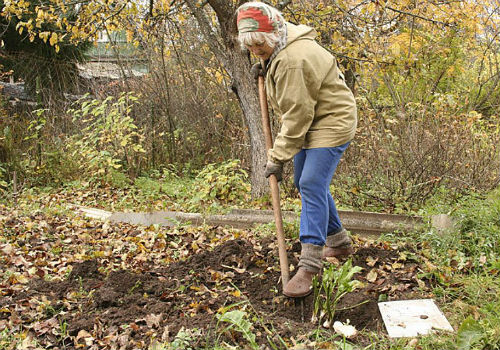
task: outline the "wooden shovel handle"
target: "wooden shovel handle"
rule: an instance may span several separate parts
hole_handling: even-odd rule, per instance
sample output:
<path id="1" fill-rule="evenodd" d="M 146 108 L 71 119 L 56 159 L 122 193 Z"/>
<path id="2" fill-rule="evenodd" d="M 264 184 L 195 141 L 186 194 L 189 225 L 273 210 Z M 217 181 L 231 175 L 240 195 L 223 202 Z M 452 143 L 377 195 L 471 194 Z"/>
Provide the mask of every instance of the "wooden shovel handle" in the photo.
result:
<path id="1" fill-rule="evenodd" d="M 289 280 L 289 267 L 284 236 L 282 214 L 280 204 L 280 196 L 278 182 L 276 177 L 273 173 L 269 178 L 269 182 L 271 191 L 273 211 L 276 225 L 279 255 L 282 283 L 285 287 Z M 266 145 L 266 151 L 272 148 L 273 144 L 268 109 L 267 99 L 264 82 L 264 76 L 258 76 L 258 86 L 260 107 L 261 111 L 262 123 Z"/>

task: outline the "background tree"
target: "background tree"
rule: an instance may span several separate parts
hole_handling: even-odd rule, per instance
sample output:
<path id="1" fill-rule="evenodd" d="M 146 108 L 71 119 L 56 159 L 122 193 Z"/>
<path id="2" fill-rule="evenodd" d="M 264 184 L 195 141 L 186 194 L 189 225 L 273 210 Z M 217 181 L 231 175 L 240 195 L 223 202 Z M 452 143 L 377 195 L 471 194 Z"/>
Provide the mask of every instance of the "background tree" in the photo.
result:
<path id="1" fill-rule="evenodd" d="M 334 53 L 348 74 L 351 86 L 356 88 L 360 119 L 358 133 L 338 171 L 338 185 L 351 190 L 352 196 L 341 199 L 353 207 L 374 206 L 396 211 L 405 203 L 421 203 L 439 188 L 445 186 L 459 192 L 463 189 L 489 188 L 498 183 L 499 93 L 499 0 L 446 2 L 422 1 L 362 1 L 346 0 L 333 3 L 319 0 L 285 2 L 284 13 L 290 21 L 308 24 L 318 29 L 321 43 Z M 185 155 L 204 162 L 245 153 L 228 145 L 249 142 L 249 164 L 254 170 L 252 175 L 253 193 L 258 195 L 268 188 L 261 174 L 265 156 L 260 126 L 256 87 L 249 73 L 252 58 L 237 46 L 234 12 L 241 1 L 219 0 L 152 1 L 139 5 L 132 1 L 105 1 L 97 0 L 76 2 L 77 15 L 73 21 L 59 19 L 67 9 L 62 0 L 54 0 L 53 5 L 35 9 L 38 19 L 68 33 L 64 38 L 73 42 L 94 38 L 99 30 L 126 30 L 130 41 L 149 50 L 150 74 L 147 89 L 142 81 L 129 85 L 128 89 L 140 89 L 149 96 L 142 105 L 143 111 L 135 116 L 142 128 L 147 128 L 150 151 L 165 148 L 167 157 L 153 151 L 153 164 L 180 159 Z M 7 19 L 30 11 L 24 1 L 7 3 L 2 13 Z M 39 38 L 42 32 L 29 20 L 19 22 L 17 29 Z M 241 127 L 233 136 L 227 132 L 228 126 L 237 126 L 237 115 L 242 115 L 247 133 Z M 207 139 L 225 143 L 220 152 L 207 144 Z M 229 87 L 236 92 L 239 110 L 233 97 L 222 92 Z M 214 133 L 195 125 L 208 122 Z M 56 47 L 63 36 L 56 35 L 50 43 Z M 224 137 L 216 137 L 218 128 L 224 128 Z M 209 87 L 205 98 L 199 86 Z"/>
<path id="2" fill-rule="evenodd" d="M 26 87 L 31 96 L 38 96 L 46 102 L 64 93 L 75 93 L 78 86 L 78 74 L 77 63 L 85 61 L 84 53 L 90 47 L 91 43 L 85 40 L 77 43 L 72 43 L 67 40 L 67 33 L 60 29 L 52 22 L 45 22 L 43 13 L 40 9 L 43 3 L 47 2 L 35 1 L 23 4 L 25 11 L 14 16 L 0 16 L 0 26 L 2 33 L 2 54 L 0 58 L 0 64 L 7 70 L 12 70 L 15 79 L 21 79 L 26 82 Z M 75 19 L 75 13 L 69 9 L 62 18 L 70 21 Z M 23 23 L 28 23 L 38 30 L 37 35 L 26 30 Z M 6 7 L 5 1 L 0 1 L 0 7 L 3 13 Z"/>

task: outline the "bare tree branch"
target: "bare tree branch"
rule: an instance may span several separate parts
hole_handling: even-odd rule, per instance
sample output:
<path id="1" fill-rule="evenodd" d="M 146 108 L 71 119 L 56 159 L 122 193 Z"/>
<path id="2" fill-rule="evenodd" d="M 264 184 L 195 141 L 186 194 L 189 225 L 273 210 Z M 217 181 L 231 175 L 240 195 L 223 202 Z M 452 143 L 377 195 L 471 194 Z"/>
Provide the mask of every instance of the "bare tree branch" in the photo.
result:
<path id="1" fill-rule="evenodd" d="M 204 11 L 204 8 L 199 6 L 192 0 L 185 0 L 186 5 L 187 5 L 191 12 L 195 17 L 199 24 L 199 27 L 203 35 L 207 39 L 207 43 L 211 49 L 220 61 L 227 67 L 227 56 L 222 45 L 219 40 L 216 33 L 212 30 L 213 26 L 212 22 Z"/>
<path id="2" fill-rule="evenodd" d="M 437 25 L 441 25 L 449 27 L 454 27 L 454 25 L 447 23 L 439 21 L 438 21 L 428 18 L 409 12 L 396 9 L 389 6 L 385 6 L 385 8 L 394 12 L 420 19 L 433 23 Z"/>

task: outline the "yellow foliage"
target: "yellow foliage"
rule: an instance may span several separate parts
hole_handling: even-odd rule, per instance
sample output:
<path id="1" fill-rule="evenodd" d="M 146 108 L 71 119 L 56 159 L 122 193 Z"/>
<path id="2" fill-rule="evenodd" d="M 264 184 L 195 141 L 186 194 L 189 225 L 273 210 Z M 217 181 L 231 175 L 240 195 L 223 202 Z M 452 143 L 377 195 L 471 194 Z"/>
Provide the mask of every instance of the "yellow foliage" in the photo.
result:
<path id="1" fill-rule="evenodd" d="M 53 34 L 51 34 L 49 42 L 51 46 L 54 46 L 58 41 L 58 37 L 57 33 L 53 32 L 51 33 Z"/>

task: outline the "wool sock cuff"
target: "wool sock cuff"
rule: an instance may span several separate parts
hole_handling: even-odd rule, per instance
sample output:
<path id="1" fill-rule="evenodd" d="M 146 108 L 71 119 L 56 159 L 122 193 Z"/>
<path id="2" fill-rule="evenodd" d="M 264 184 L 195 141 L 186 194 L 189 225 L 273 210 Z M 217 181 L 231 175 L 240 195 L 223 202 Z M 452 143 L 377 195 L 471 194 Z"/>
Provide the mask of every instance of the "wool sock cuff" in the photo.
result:
<path id="1" fill-rule="evenodd" d="M 326 245 L 327 247 L 336 248 L 349 245 L 353 242 L 352 241 L 348 234 L 347 230 L 344 229 L 338 233 L 328 236 L 327 235 L 326 241 Z"/>
<path id="2" fill-rule="evenodd" d="M 315 273 L 319 273 L 322 267 L 322 259 L 323 246 L 315 245 L 307 243 L 302 243 L 302 246 L 300 260 L 298 266 L 299 268 L 303 268 L 311 272 Z"/>

